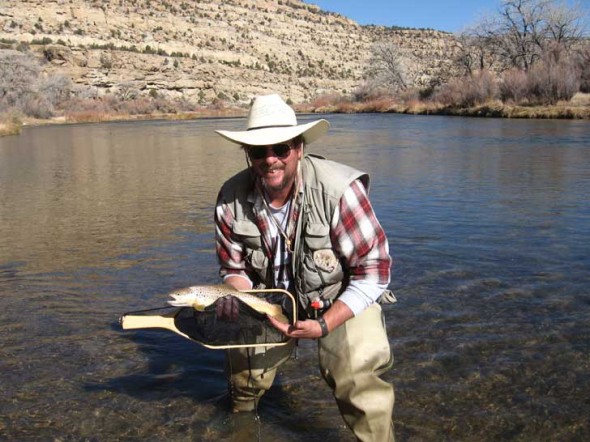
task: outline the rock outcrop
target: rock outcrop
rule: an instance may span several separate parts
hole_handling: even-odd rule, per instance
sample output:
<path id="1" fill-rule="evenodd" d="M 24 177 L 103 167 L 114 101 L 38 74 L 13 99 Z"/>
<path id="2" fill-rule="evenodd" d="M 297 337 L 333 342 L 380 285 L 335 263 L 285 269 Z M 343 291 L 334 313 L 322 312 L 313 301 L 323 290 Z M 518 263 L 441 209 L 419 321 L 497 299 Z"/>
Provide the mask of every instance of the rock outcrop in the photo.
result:
<path id="1" fill-rule="evenodd" d="M 171 1 L 139 0 L 3 0 L 0 4 L 0 42 L 6 47 L 30 50 L 45 61 L 45 73 L 67 75 L 81 89 L 93 94 L 117 93 L 131 89 L 140 94 L 157 94 L 171 98 L 181 97 L 192 102 L 209 103 L 216 99 L 247 104 L 253 95 L 274 91 L 295 102 L 302 102 L 323 94 L 350 94 L 361 84 L 373 43 L 387 41 L 396 44 L 402 53 L 411 79 L 418 86 L 444 81 L 453 75 L 452 56 L 456 49 L 456 41 L 453 35 L 433 30 L 412 30 L 360 25 L 341 15 L 325 12 L 314 5 L 297 0 L 235 0 L 227 1 L 197 0 Z"/>

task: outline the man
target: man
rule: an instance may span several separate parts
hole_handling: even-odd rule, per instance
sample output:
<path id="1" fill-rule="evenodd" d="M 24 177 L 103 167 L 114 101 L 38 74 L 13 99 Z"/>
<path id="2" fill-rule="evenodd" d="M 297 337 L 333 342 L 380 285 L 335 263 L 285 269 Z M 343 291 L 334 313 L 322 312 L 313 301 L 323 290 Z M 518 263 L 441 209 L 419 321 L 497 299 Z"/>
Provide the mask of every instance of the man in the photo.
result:
<path id="1" fill-rule="evenodd" d="M 393 441 L 392 413 L 394 398 L 393 386 L 378 377 L 392 366 L 392 358 L 379 301 L 395 301 L 388 289 L 391 262 L 386 236 L 374 213 L 367 196 L 369 176 L 353 168 L 312 155 L 304 155 L 305 146 L 326 133 L 330 124 L 324 119 L 298 126 L 295 113 L 277 94 L 256 97 L 251 107 L 246 131 L 216 131 L 223 137 L 244 149 L 249 167 L 228 180 L 220 190 L 215 214 L 217 251 L 224 283 L 236 289 L 247 290 L 254 288 L 285 288 L 299 300 L 298 321 L 291 326 L 268 317 L 273 326 L 292 339 L 289 345 L 260 351 L 232 350 L 228 353 L 233 411 L 255 410 L 260 397 L 271 387 L 278 366 L 288 358 L 296 339 L 318 339 L 320 371 L 333 392 L 343 418 L 360 441 Z"/>

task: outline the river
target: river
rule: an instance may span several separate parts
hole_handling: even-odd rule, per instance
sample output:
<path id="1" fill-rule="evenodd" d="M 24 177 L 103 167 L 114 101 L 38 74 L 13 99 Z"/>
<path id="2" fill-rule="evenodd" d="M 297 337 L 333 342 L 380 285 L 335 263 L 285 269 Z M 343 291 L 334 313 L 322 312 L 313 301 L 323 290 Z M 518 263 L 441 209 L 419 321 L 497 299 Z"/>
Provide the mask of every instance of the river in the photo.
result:
<path id="1" fill-rule="evenodd" d="M 213 239 L 212 208 L 221 182 L 245 166 L 244 154 L 214 134 L 213 129 L 242 129 L 243 119 L 206 119 L 197 121 L 126 122 L 26 128 L 20 136 L 0 138 L 0 437 L 8 441 L 207 440 L 321 441 L 352 440 L 317 369 L 314 342 L 301 342 L 296 357 L 284 366 L 273 388 L 259 404 L 260 421 L 228 414 L 223 352 L 209 350 L 164 330 L 121 331 L 117 318 L 124 312 L 165 305 L 165 294 L 173 288 L 218 282 Z M 398 441 L 588 440 L 590 436 L 590 166 L 590 123 L 583 121 L 512 120 L 382 114 L 378 115 L 327 115 L 332 125 L 329 134 L 307 150 L 354 166 L 372 174 L 371 199 L 389 238 L 394 263 L 391 286 L 399 302 L 384 309 L 396 365 L 385 376 L 396 387 L 395 426 Z"/>

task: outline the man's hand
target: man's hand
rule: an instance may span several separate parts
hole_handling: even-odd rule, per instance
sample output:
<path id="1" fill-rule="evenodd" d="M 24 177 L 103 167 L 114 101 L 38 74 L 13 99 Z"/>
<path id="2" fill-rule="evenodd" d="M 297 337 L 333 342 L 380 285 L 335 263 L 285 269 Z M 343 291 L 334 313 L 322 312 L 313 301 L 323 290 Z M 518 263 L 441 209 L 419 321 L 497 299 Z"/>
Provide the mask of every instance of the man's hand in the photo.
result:
<path id="1" fill-rule="evenodd" d="M 293 338 L 299 338 L 316 339 L 322 337 L 322 330 L 318 321 L 313 319 L 298 321 L 294 324 L 285 324 L 269 316 L 268 317 L 269 322 L 277 329 L 282 332 L 285 336 Z M 354 316 L 352 310 L 342 301 L 336 300 L 334 304 L 322 315 L 330 332 Z"/>
<path id="2" fill-rule="evenodd" d="M 216 315 L 217 319 L 230 322 L 237 322 L 239 315 L 239 302 L 237 298 L 233 296 L 229 295 L 221 298 L 216 301 Z"/>
<path id="3" fill-rule="evenodd" d="M 319 323 L 315 320 L 296 321 L 295 324 L 285 324 L 270 316 L 266 317 L 272 325 L 286 336 L 292 338 L 302 338 L 313 339 L 322 337 L 322 331 Z"/>

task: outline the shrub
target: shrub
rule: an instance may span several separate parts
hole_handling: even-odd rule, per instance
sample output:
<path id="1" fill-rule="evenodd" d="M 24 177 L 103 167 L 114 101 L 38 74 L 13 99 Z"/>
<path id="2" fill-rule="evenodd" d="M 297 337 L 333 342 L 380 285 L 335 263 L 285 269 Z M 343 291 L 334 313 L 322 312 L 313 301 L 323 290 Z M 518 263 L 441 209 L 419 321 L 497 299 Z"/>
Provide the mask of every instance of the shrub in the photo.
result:
<path id="1" fill-rule="evenodd" d="M 395 103 L 394 99 L 390 97 L 385 96 L 379 98 L 373 99 L 365 102 L 362 109 L 363 112 L 386 112 L 390 110 L 394 107 Z"/>
<path id="2" fill-rule="evenodd" d="M 17 112 L 12 112 L 0 113 L 0 136 L 13 135 L 19 134 L 21 130 L 22 126 L 22 116 Z"/>
<path id="3" fill-rule="evenodd" d="M 371 79 L 363 82 L 357 87 L 353 93 L 354 101 L 370 101 L 377 100 L 381 97 L 390 95 L 390 91 L 386 88 L 380 82 L 373 79 Z"/>
<path id="4" fill-rule="evenodd" d="M 547 54 L 542 61 L 534 65 L 528 72 L 528 91 L 529 99 L 532 103 L 539 104 L 554 104 L 561 100 L 570 100 L 580 88 L 580 76 L 574 65 L 568 57 L 555 57 L 551 54 Z"/>
<path id="5" fill-rule="evenodd" d="M 497 94 L 498 89 L 496 80 L 490 72 L 483 70 L 462 78 L 456 79 L 442 86 L 432 97 L 433 101 L 437 101 L 446 106 L 469 107 L 484 103 L 495 98 Z"/>
<path id="6" fill-rule="evenodd" d="M 131 81 L 124 81 L 126 82 L 121 82 L 118 86 L 116 90 L 116 94 L 118 98 L 119 98 L 123 101 L 128 101 L 136 99 L 139 95 L 138 85 Z"/>
<path id="7" fill-rule="evenodd" d="M 47 118 L 52 116 L 54 109 L 51 95 L 47 94 L 48 90 L 55 92 L 50 85 L 51 77 L 45 80 L 39 77 L 40 67 L 38 61 L 33 56 L 16 51 L 9 50 L 0 52 L 0 108 L 18 110 L 26 115 L 38 118 Z"/>
<path id="8" fill-rule="evenodd" d="M 587 46 L 578 51 L 576 55 L 576 62 L 580 77 L 580 91 L 586 93 L 590 93 L 590 46 Z"/>
<path id="9" fill-rule="evenodd" d="M 71 94 L 72 84 L 69 78 L 62 75 L 54 75 L 41 79 L 39 82 L 39 91 L 48 101 L 53 106 L 59 107 L 69 99 Z"/>
<path id="10" fill-rule="evenodd" d="M 315 97 L 310 104 L 315 108 L 319 108 L 330 107 L 335 105 L 342 101 L 342 96 L 335 94 L 326 94 Z"/>
<path id="11" fill-rule="evenodd" d="M 109 57 L 106 53 L 102 53 L 100 56 L 100 63 L 102 68 L 107 69 L 111 69 L 112 67 L 112 62 L 111 57 Z"/>
<path id="12" fill-rule="evenodd" d="M 507 102 L 511 101 L 517 103 L 519 103 L 526 99 L 528 92 L 528 78 L 526 73 L 519 69 L 511 69 L 503 73 L 502 79 L 499 84 L 499 97 L 502 101 Z"/>
<path id="13" fill-rule="evenodd" d="M 45 37 L 40 40 L 34 39 L 31 42 L 31 44 L 36 45 L 47 45 L 52 43 L 52 39 L 48 37 Z"/>
<path id="14" fill-rule="evenodd" d="M 157 108 L 154 101 L 150 99 L 146 98 L 138 98 L 125 102 L 124 106 L 121 110 L 131 115 L 139 115 L 150 114 L 154 112 Z"/>
<path id="15" fill-rule="evenodd" d="M 30 44 L 27 42 L 19 42 L 16 47 L 16 50 L 20 52 L 28 52 L 30 49 Z"/>
<path id="16" fill-rule="evenodd" d="M 30 116 L 34 118 L 45 119 L 51 118 L 54 114 L 54 108 L 51 102 L 46 97 L 41 94 L 31 94 L 25 97 L 21 103 L 20 108 L 24 114 Z"/>

